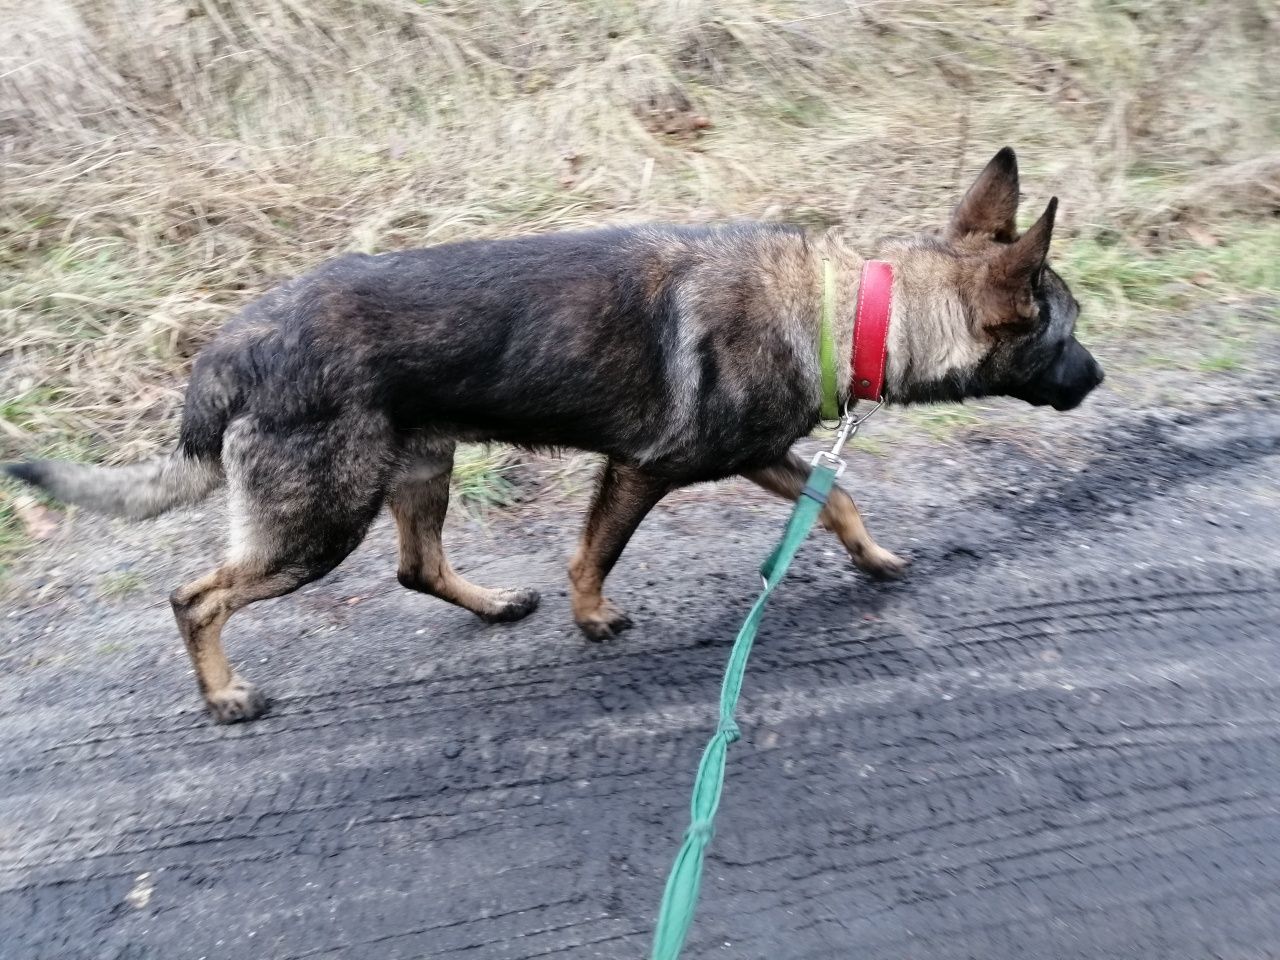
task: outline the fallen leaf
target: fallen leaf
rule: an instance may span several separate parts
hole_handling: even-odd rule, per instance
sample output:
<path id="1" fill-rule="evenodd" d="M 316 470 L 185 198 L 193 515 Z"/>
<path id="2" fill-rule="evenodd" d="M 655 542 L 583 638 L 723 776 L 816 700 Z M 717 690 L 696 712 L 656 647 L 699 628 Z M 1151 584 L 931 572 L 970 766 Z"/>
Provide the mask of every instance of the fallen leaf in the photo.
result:
<path id="1" fill-rule="evenodd" d="M 46 540 L 57 531 L 59 524 L 59 515 L 30 497 L 18 497 L 13 502 L 13 508 L 16 515 L 22 522 L 26 535 L 33 540 Z"/>

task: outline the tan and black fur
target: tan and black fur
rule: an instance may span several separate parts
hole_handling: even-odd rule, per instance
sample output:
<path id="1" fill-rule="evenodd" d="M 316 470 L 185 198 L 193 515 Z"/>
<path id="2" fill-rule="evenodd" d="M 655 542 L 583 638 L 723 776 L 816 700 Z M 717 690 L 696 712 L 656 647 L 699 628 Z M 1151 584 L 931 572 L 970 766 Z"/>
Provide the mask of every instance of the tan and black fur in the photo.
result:
<path id="1" fill-rule="evenodd" d="M 12 464 L 7 471 L 67 502 L 125 516 L 146 517 L 200 499 L 224 481 L 229 486 L 230 548 L 222 566 L 172 593 L 172 606 L 210 712 L 221 723 L 255 718 L 266 700 L 234 672 L 221 648 L 221 630 L 232 613 L 257 600 L 284 595 L 330 571 L 356 547 L 384 503 L 389 505 L 400 535 L 399 582 L 499 622 L 519 619 L 537 608 L 535 591 L 476 586 L 453 572 L 440 543 L 455 442 L 477 440 L 599 451 L 608 458 L 569 572 L 574 619 L 589 638 L 607 639 L 630 622 L 602 593 L 604 580 L 643 517 L 668 491 L 739 473 L 786 499 L 797 498 L 807 470 L 789 449 L 816 426 L 820 402 L 817 351 L 822 260 L 835 262 L 842 294 L 836 319 L 841 356 L 849 356 L 860 254 L 837 241 L 770 224 L 709 228 L 653 226 L 456 244 L 373 256 L 347 255 L 268 293 L 234 319 L 194 363 L 177 450 L 155 463 L 112 469 L 48 462 Z M 941 233 L 884 243 L 875 253 L 895 266 L 894 306 L 887 353 L 886 400 L 897 404 L 1004 394 L 1069 410 L 1102 380 L 1101 369 L 1072 333 L 1078 305 L 1046 263 L 1057 200 L 1021 238 L 1015 232 L 1019 180 L 1013 151 L 1005 149 L 989 163 Z M 876 576 L 898 576 L 906 564 L 871 540 L 849 495 L 837 490 L 821 515 L 860 568 Z M 848 365 L 840 364 L 840 394 L 848 396 Z"/>

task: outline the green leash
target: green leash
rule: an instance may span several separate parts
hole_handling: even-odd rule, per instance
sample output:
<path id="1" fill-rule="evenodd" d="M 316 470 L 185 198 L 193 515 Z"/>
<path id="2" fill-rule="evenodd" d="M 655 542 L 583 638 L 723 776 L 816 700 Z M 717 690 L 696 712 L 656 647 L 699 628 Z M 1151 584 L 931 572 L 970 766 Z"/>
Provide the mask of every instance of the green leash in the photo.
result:
<path id="1" fill-rule="evenodd" d="M 846 409 L 833 450 L 815 456 L 812 470 L 792 512 L 780 542 L 760 568 L 764 587 L 748 614 L 734 642 L 722 684 L 719 721 L 716 732 L 705 749 L 694 782 L 690 810 L 690 824 L 669 875 L 656 924 L 651 960 L 678 960 L 696 908 L 705 856 L 714 832 L 714 818 L 722 795 L 728 745 L 741 737 L 734 717 L 749 656 L 769 596 L 784 576 L 798 550 L 822 510 L 837 478 L 846 466 L 838 453 L 875 409 L 855 420 Z"/>

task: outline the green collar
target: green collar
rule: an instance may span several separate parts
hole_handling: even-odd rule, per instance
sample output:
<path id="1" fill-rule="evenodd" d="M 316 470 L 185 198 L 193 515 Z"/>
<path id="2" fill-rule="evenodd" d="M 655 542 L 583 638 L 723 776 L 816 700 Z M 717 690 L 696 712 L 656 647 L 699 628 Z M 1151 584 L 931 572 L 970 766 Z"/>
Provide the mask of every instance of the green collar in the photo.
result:
<path id="1" fill-rule="evenodd" d="M 837 290 L 834 268 L 830 260 L 823 260 L 823 290 L 819 337 L 819 358 L 822 394 L 820 416 L 824 421 L 837 421 L 840 417 L 835 352 L 834 319 Z"/>

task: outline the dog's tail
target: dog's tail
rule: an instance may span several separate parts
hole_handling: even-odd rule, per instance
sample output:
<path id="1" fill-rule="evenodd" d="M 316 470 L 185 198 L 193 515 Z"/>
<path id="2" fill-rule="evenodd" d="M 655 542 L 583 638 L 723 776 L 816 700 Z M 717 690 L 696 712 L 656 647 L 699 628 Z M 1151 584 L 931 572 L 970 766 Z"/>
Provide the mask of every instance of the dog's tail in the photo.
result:
<path id="1" fill-rule="evenodd" d="M 81 506 L 99 513 L 135 519 L 150 518 L 180 506 L 199 502 L 225 481 L 221 458 L 222 437 L 232 416 L 242 403 L 241 392 L 226 389 L 228 377 L 217 363 L 201 363 L 199 357 L 188 387 L 178 447 L 168 456 L 134 464 L 110 467 L 49 460 L 37 460 L 0 465 L 1 469 L 10 476 L 42 489 L 62 503 Z"/>
<path id="2" fill-rule="evenodd" d="M 115 467 L 107 467 L 52 460 L 42 460 L 5 464 L 2 469 L 10 476 L 40 488 L 61 502 L 81 506 L 96 512 L 136 519 L 151 518 L 175 507 L 198 502 L 223 482 L 221 464 L 198 460 L 177 451 L 170 456 L 150 461 Z"/>

